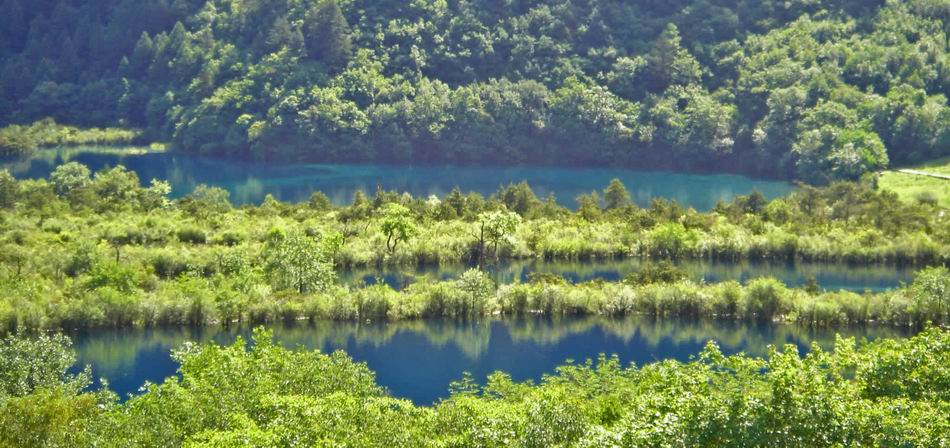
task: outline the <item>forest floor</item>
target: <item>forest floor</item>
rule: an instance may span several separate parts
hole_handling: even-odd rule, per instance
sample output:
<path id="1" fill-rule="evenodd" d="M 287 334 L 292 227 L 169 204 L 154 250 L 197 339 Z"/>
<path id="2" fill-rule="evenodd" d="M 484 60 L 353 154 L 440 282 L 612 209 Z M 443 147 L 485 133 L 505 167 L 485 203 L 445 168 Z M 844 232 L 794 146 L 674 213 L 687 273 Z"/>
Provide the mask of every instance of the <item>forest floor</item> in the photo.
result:
<path id="1" fill-rule="evenodd" d="M 942 207 L 950 210 L 950 158 L 943 158 L 917 166 L 903 169 L 892 170 L 883 172 L 879 179 L 879 186 L 883 189 L 892 190 L 905 200 L 917 201 L 921 200 L 934 201 Z"/>

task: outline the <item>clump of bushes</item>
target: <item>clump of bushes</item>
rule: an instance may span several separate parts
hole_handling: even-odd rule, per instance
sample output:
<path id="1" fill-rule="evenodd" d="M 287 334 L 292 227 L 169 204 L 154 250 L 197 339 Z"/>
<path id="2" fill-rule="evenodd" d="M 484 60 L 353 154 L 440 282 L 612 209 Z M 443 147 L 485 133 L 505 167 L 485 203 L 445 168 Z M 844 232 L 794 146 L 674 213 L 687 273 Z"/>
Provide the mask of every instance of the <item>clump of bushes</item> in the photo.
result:
<path id="1" fill-rule="evenodd" d="M 225 253 L 211 260 L 185 258 L 166 252 L 151 259 L 154 277 L 111 262 L 97 263 L 67 295 L 68 300 L 49 301 L 43 294 L 19 287 L 27 278 L 8 284 L 0 310 L 0 320 L 7 329 L 153 325 L 312 320 L 397 320 L 431 318 L 473 318 L 493 315 L 512 316 L 535 315 L 557 316 L 584 315 L 681 317 L 796 323 L 817 326 L 876 323 L 920 327 L 930 324 L 950 323 L 945 289 L 950 275 L 944 267 L 925 270 L 911 286 L 882 293 L 814 292 L 788 287 L 773 278 L 757 278 L 744 285 L 734 282 L 703 284 L 687 281 L 636 285 L 600 281 L 575 285 L 564 282 L 539 281 L 495 286 L 485 274 L 476 271 L 467 278 L 450 281 L 419 281 L 399 292 L 382 283 L 358 288 L 337 285 L 300 292 L 297 288 L 275 289 L 265 273 L 251 268 L 242 262 L 233 263 L 234 253 Z M 221 275 L 225 271 L 240 273 L 236 279 Z"/>
<path id="2" fill-rule="evenodd" d="M 19 156 L 28 154 L 41 147 L 72 145 L 101 144 L 121 145 L 128 144 L 138 141 L 142 135 L 141 131 L 115 128 L 81 128 L 57 124 L 53 119 L 44 119 L 29 125 L 12 125 L 0 128 L 0 156 Z"/>

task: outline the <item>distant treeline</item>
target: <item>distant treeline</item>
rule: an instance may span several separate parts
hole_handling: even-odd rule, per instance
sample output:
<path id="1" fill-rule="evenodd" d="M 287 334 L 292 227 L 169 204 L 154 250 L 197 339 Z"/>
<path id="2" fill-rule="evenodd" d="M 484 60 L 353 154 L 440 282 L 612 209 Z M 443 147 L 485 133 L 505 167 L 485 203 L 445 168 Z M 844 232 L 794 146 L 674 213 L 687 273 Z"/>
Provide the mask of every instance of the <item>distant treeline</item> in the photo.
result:
<path id="1" fill-rule="evenodd" d="M 25 123 L 48 116 L 73 125 L 144 128 L 152 139 L 172 142 L 179 150 L 263 159 L 620 165 L 703 170 L 730 170 L 800 179 L 816 183 L 856 178 L 887 166 L 931 159 L 948 153 L 950 146 L 950 65 L 947 58 L 949 6 L 943 1 L 785 0 L 617 0 L 433 1 L 323 0 L 277 1 L 146 0 L 44 1 L 1 0 L 0 11 L 0 123 Z"/>

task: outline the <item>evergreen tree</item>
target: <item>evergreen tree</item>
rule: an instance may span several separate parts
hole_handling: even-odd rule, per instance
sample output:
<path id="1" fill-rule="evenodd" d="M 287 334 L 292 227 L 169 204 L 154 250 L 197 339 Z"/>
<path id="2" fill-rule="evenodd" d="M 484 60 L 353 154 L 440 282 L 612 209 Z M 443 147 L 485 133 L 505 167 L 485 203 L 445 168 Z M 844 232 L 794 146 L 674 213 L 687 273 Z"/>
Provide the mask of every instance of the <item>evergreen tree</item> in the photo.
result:
<path id="1" fill-rule="evenodd" d="M 6 0 L 0 6 L 0 53 L 6 52 L 15 53 L 21 51 L 28 31 L 28 25 L 21 5 L 19 0 Z"/>
<path id="2" fill-rule="evenodd" d="M 608 187 L 604 191 L 605 210 L 608 210 L 622 208 L 631 204 L 631 197 L 628 191 L 624 185 L 620 180 L 615 178 L 610 183 Z"/>
<path id="3" fill-rule="evenodd" d="M 132 53 L 131 59 L 129 61 L 129 67 L 130 73 L 134 76 L 142 76 L 147 70 L 152 60 L 155 51 L 153 42 L 147 32 L 143 32 L 138 41 Z"/>
<path id="4" fill-rule="evenodd" d="M 318 6 L 307 13 L 305 32 L 306 45 L 309 56 L 313 59 L 322 61 L 331 67 L 341 67 L 349 60 L 352 50 L 352 45 L 349 26 L 336 0 L 323 0 Z"/>
<path id="5" fill-rule="evenodd" d="M 269 32 L 265 43 L 267 47 L 268 51 L 278 51 L 283 48 L 289 49 L 292 54 L 298 55 L 302 53 L 305 46 L 303 35 L 300 30 L 292 26 L 286 17 L 281 16 L 275 20 Z"/>
<path id="6" fill-rule="evenodd" d="M 62 81 L 75 81 L 81 71 L 80 62 L 75 45 L 72 39 L 67 36 L 63 41 L 61 45 L 58 65 L 59 69 L 59 79 Z"/>
<path id="7" fill-rule="evenodd" d="M 684 85 L 698 81 L 701 71 L 699 63 L 690 55 L 688 51 L 681 47 L 681 39 L 678 28 L 671 22 L 661 34 L 655 43 L 651 51 L 647 56 L 647 81 L 649 89 L 656 92 L 664 90 L 671 85 Z"/>

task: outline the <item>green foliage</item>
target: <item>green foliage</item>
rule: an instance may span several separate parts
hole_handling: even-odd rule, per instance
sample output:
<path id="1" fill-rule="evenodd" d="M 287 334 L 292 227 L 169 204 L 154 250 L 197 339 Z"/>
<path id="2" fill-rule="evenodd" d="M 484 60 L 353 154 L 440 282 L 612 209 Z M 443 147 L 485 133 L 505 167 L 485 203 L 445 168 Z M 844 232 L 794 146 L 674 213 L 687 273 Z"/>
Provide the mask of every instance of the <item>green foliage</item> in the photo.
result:
<path id="1" fill-rule="evenodd" d="M 386 238 L 386 247 L 390 254 L 395 254 L 398 243 L 407 241 L 418 233 L 417 229 L 413 221 L 410 210 L 404 206 L 396 203 L 386 203 L 381 210 L 381 229 Z"/>
<path id="2" fill-rule="evenodd" d="M 620 180 L 615 178 L 610 183 L 604 191 L 604 195 L 605 209 L 608 210 L 620 209 L 628 206 L 632 204 L 630 195 L 624 184 Z"/>
<path id="3" fill-rule="evenodd" d="M 321 0 L 316 7 L 307 12 L 304 28 L 307 50 L 310 57 L 324 62 L 331 67 L 343 67 L 351 56 L 352 46 L 349 27 L 341 9 L 336 0 Z"/>
<path id="4" fill-rule="evenodd" d="M 65 196 L 74 191 L 91 185 L 91 174 L 89 168 L 77 162 L 70 162 L 59 166 L 50 174 L 50 183 L 56 193 L 61 196 Z"/>
<path id="5" fill-rule="evenodd" d="M 663 260 L 658 263 L 649 263 L 637 272 L 626 277 L 623 281 L 635 285 L 646 285 L 659 283 L 670 284 L 685 280 L 687 276 L 685 272 L 668 260 Z"/>
<path id="6" fill-rule="evenodd" d="M 10 179 L 6 185 L 18 205 L 0 212 L 0 329 L 115 327 L 276 321 L 280 320 L 462 318 L 499 314 L 683 316 L 794 322 L 818 326 L 876 322 L 917 327 L 950 319 L 940 287 L 946 274 L 940 269 L 922 271 L 919 284 L 884 293 L 855 294 L 791 289 L 772 280 L 706 285 L 690 283 L 669 263 L 650 266 L 649 259 L 808 260 L 861 263 L 898 262 L 940 266 L 949 261 L 947 217 L 929 205 L 902 203 L 892 193 L 875 191 L 865 184 L 838 183 L 822 189 L 803 187 L 790 196 L 769 202 L 760 194 L 744 195 L 705 214 L 685 209 L 673 202 L 656 200 L 651 208 L 628 207 L 584 215 L 536 198 L 527 185 L 513 185 L 488 198 L 452 192 L 445 198 L 416 198 L 394 192 L 379 192 L 372 200 L 360 194 L 351 206 L 325 208 L 318 194 L 316 203 L 286 204 L 270 199 L 258 206 L 230 207 L 225 190 L 202 187 L 183 199 L 169 200 L 160 182 L 144 188 L 129 171 L 118 167 L 97 173 L 90 181 L 78 165 L 61 171 L 56 181 Z M 561 278 L 535 278 L 527 284 L 487 286 L 483 273 L 466 273 L 467 284 L 418 278 L 400 292 L 382 286 L 336 285 L 335 268 L 378 266 L 397 273 L 400 268 L 483 262 L 482 255 L 507 260 L 569 260 L 642 258 L 649 266 L 627 282 L 571 286 Z M 68 185 L 77 180 L 64 198 L 55 193 L 55 185 Z"/>
<path id="7" fill-rule="evenodd" d="M 10 173 L 7 169 L 2 169 L 0 172 L 0 208 L 9 208 L 13 206 L 17 197 L 19 186 L 15 178 Z"/>
<path id="8" fill-rule="evenodd" d="M 275 229 L 268 234 L 267 241 L 264 247 L 262 256 L 265 270 L 271 278 L 276 289 L 292 288 L 299 293 L 319 291 L 328 287 L 335 280 L 335 273 L 327 255 L 324 251 L 325 247 L 312 237 L 295 232 L 286 233 Z"/>
<path id="9" fill-rule="evenodd" d="M 240 339 L 230 346 L 186 344 L 175 352 L 181 374 L 145 388 L 142 394 L 122 404 L 96 402 L 95 396 L 75 392 L 53 395 L 41 389 L 17 398 L 0 400 L 0 440 L 18 446 L 95 446 L 240 447 L 346 445 L 374 447 L 515 446 L 519 447 L 760 446 L 939 446 L 948 443 L 947 388 L 950 377 L 950 333 L 934 327 L 908 339 L 888 339 L 857 345 L 853 339 L 839 338 L 831 352 L 814 345 L 805 356 L 793 345 L 771 348 L 768 357 L 725 356 L 713 340 L 691 362 L 666 361 L 623 367 L 618 358 L 601 355 L 598 359 L 562 366 L 536 384 L 515 382 L 506 373 L 494 372 L 482 386 L 467 377 L 453 385 L 450 397 L 427 408 L 386 396 L 365 364 L 356 363 L 340 352 L 330 355 L 279 346 L 264 329 L 255 330 L 252 345 Z M 27 365 L 42 352 L 30 352 L 12 364 Z"/>
<path id="10" fill-rule="evenodd" d="M 468 270 L 461 275 L 457 281 L 457 287 L 470 298 L 467 314 L 478 315 L 484 313 L 484 303 L 491 295 L 494 284 L 484 271 L 472 268 Z"/>
<path id="11" fill-rule="evenodd" d="M 919 272 L 912 286 L 911 294 L 916 308 L 921 316 L 934 316 L 936 321 L 942 321 L 950 316 L 950 271 L 946 267 L 927 268 Z"/>
<path id="12" fill-rule="evenodd" d="M 516 213 L 505 211 L 494 211 L 480 213 L 477 218 L 479 232 L 477 236 L 480 257 L 484 254 L 484 250 L 486 243 L 491 245 L 491 251 L 497 258 L 499 245 L 503 243 L 512 244 L 512 239 L 518 226 L 522 221 L 521 216 Z"/>
<path id="13" fill-rule="evenodd" d="M 231 6 L 206 1 L 98 0 L 88 2 L 4 0 L 0 28 L 0 123 L 11 125 L 0 132 L 0 153 L 21 155 L 40 145 L 87 142 L 119 142 L 144 136 L 165 141 L 178 150 L 266 160 L 577 164 L 709 170 L 723 169 L 823 183 L 856 178 L 894 164 L 918 163 L 948 154 L 947 19 L 942 2 L 680 0 L 664 3 L 609 0 L 418 2 L 407 5 L 362 0 L 250 1 Z M 16 125 L 46 118 L 81 126 L 141 127 L 144 133 L 104 129 L 82 130 L 42 121 L 28 126 Z"/>
<path id="14" fill-rule="evenodd" d="M 117 128 L 79 128 L 71 126 L 60 125 L 51 119 L 45 119 L 27 126 L 11 125 L 0 128 L 0 156 L 19 156 L 26 155 L 41 147 L 72 145 L 83 145 L 106 144 L 125 145 L 138 141 L 142 135 L 140 131 Z"/>
<path id="15" fill-rule="evenodd" d="M 55 389 L 77 393 L 91 383 L 90 373 L 88 369 L 77 375 L 70 374 L 68 370 L 76 363 L 76 355 L 71 349 L 71 340 L 63 335 L 43 335 L 33 338 L 23 335 L 8 335 L 0 340 L 0 402 L 11 397 L 22 397 L 44 389 Z"/>

